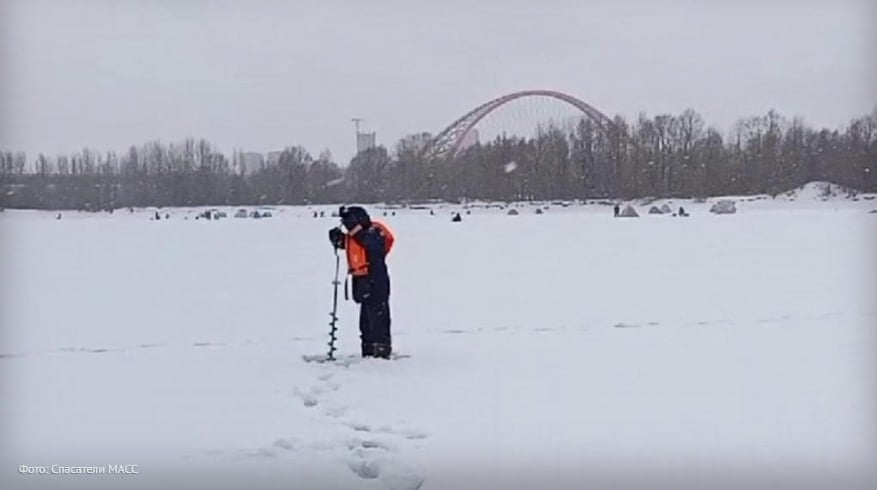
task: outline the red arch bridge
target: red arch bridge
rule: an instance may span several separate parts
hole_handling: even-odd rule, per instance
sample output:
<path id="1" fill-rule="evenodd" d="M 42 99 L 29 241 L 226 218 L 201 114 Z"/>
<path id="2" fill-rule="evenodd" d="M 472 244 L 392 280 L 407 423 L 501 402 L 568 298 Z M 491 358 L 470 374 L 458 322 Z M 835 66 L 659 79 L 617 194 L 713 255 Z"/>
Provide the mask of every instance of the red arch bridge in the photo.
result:
<path id="1" fill-rule="evenodd" d="M 602 131 L 607 132 L 611 129 L 619 129 L 610 118 L 589 104 L 573 96 L 558 91 L 546 90 L 528 90 L 511 93 L 491 100 L 479 106 L 456 120 L 433 138 L 426 147 L 426 155 L 431 158 L 444 158 L 457 156 L 464 148 L 464 143 L 468 135 L 482 119 L 502 106 L 516 100 L 526 98 L 547 97 L 559 100 L 568 104 L 581 111 L 582 115 L 596 124 Z"/>

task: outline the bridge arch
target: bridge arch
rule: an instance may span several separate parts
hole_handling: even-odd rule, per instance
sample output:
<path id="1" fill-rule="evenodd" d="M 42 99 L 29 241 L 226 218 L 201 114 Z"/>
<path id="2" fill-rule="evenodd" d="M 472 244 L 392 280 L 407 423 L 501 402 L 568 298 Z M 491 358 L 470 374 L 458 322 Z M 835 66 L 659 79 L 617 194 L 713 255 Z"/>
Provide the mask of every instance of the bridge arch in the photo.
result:
<path id="1" fill-rule="evenodd" d="M 559 91 L 547 90 L 526 90 L 505 95 L 491 100 L 477 107 L 456 120 L 433 138 L 427 148 L 427 155 L 432 158 L 453 157 L 459 154 L 462 149 L 462 144 L 471 131 L 483 118 L 503 105 L 518 99 L 530 97 L 550 97 L 564 102 L 579 110 L 602 130 L 618 129 L 614 122 L 607 116 L 592 106 L 577 98 Z"/>

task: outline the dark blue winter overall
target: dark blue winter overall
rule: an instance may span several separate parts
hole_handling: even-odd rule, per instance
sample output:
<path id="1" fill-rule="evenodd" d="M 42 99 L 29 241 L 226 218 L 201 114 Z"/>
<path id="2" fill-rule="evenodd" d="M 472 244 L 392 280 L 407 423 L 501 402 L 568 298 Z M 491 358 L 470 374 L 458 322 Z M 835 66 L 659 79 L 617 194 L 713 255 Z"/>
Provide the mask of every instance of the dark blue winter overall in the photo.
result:
<path id="1" fill-rule="evenodd" d="M 349 237 L 364 249 L 368 262 L 368 271 L 365 276 L 352 276 L 352 291 L 354 301 L 361 305 L 359 322 L 362 352 L 364 356 L 375 355 L 382 357 L 389 355 L 391 347 L 389 298 L 390 292 L 390 280 L 385 260 L 387 247 L 386 241 L 379 227 L 370 224 Z"/>

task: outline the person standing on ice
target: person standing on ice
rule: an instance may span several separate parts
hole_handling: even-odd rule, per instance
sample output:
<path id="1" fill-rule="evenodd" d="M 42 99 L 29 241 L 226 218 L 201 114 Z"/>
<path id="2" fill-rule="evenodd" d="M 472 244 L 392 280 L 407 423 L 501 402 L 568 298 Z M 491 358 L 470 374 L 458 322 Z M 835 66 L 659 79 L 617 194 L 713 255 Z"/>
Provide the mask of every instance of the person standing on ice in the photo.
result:
<path id="1" fill-rule="evenodd" d="M 390 328 L 390 311 L 389 307 L 390 281 L 385 259 L 394 244 L 394 236 L 388 227 L 381 223 L 372 221 L 364 208 L 358 206 L 340 207 L 339 214 L 346 233 L 337 227 L 329 230 L 329 240 L 334 247 L 345 250 L 348 264 L 348 272 L 352 277 L 353 300 L 360 305 L 360 316 L 359 321 L 362 356 L 389 359 L 392 352 Z"/>

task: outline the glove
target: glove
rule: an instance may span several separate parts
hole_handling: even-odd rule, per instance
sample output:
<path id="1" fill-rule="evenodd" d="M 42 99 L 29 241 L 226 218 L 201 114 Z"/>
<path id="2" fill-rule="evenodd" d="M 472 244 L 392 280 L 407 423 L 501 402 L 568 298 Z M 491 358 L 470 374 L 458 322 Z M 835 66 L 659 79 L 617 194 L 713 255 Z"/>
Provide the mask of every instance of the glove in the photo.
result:
<path id="1" fill-rule="evenodd" d="M 345 235 L 343 231 L 340 228 L 336 227 L 329 230 L 329 239 L 334 248 L 339 249 L 343 248 Z"/>

